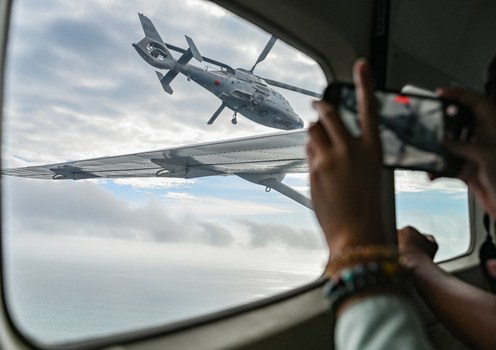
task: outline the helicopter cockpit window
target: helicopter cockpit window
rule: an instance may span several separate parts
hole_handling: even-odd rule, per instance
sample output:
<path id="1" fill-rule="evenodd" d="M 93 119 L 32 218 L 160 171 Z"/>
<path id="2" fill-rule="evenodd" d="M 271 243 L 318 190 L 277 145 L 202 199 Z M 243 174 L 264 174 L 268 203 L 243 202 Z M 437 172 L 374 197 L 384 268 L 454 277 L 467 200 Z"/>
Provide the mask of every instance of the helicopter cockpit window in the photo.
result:
<path id="1" fill-rule="evenodd" d="M 290 163 L 293 150 L 277 151 L 273 165 L 263 165 L 265 153 L 254 150 L 254 143 L 223 145 L 223 140 L 291 132 L 302 127 L 315 117 L 310 101 L 316 97 L 281 88 L 282 84 L 321 93 L 327 80 L 316 62 L 269 34 L 207 1 L 133 1 L 119 2 L 93 1 L 19 0 L 14 2 L 7 56 L 2 154 L 2 169 L 13 169 L 3 175 L 3 246 L 7 308 L 17 328 L 29 338 L 50 345 L 103 337 L 185 320 L 265 298 L 307 284 L 321 276 L 327 253 L 311 209 L 278 191 L 283 185 L 309 196 L 307 174 Z M 266 141 L 266 145 L 278 147 L 278 141 Z M 269 78 L 271 85 L 259 85 Z M 285 175 L 287 165 L 294 169 Z"/>

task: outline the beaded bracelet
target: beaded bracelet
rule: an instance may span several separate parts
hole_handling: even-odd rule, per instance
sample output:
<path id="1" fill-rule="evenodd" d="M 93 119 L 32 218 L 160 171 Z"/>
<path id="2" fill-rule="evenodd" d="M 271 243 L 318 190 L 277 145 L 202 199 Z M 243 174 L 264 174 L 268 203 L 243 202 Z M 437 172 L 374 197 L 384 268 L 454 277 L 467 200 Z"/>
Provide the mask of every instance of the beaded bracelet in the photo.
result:
<path id="1" fill-rule="evenodd" d="M 326 270 L 326 275 L 331 278 L 337 272 L 347 267 L 362 263 L 363 264 L 369 262 L 381 262 L 386 261 L 397 262 L 399 257 L 398 251 L 394 246 L 380 245 L 370 245 L 366 246 L 349 247 L 341 253 L 335 256 L 332 256 Z"/>
<path id="2" fill-rule="evenodd" d="M 397 259 L 396 261 L 385 261 L 377 262 L 373 261 L 365 263 L 359 263 L 343 269 L 329 280 L 324 287 L 323 293 L 329 304 L 330 309 L 335 312 L 340 304 L 347 298 L 351 296 L 365 291 L 383 287 L 395 287 L 402 286 L 404 281 L 404 275 Z"/>

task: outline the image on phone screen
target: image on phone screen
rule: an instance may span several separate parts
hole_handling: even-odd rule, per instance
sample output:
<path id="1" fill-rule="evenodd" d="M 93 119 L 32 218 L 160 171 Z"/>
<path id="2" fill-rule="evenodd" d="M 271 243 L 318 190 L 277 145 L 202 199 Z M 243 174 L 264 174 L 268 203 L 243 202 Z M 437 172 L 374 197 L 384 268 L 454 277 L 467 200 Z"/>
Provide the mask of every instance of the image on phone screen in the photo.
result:
<path id="1" fill-rule="evenodd" d="M 377 91 L 376 96 L 380 118 L 380 132 L 383 148 L 383 162 L 387 166 L 436 172 L 443 172 L 446 166 L 445 153 L 441 145 L 444 135 L 444 106 L 442 101 L 434 98 L 406 95 L 389 92 Z M 339 110 L 343 120 L 353 134 L 357 135 L 361 133 L 357 113 L 357 103 L 354 86 L 342 85 L 340 89 L 339 104 Z"/>

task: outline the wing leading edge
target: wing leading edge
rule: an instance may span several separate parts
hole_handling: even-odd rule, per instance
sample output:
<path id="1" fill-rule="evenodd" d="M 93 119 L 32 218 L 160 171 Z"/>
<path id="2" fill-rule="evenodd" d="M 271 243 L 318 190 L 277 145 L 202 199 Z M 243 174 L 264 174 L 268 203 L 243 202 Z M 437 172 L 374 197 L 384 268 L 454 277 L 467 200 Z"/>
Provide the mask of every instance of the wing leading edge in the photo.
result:
<path id="1" fill-rule="evenodd" d="M 0 174 L 5 175 L 28 178 L 61 180 L 68 179 L 76 180 L 98 178 L 134 178 L 157 177 L 182 178 L 188 179 L 200 177 L 219 175 L 236 175 L 248 181 L 271 188 L 311 209 L 311 204 L 308 198 L 281 182 L 287 173 L 302 173 L 309 172 L 304 149 L 307 137 L 307 130 L 298 130 L 293 132 L 288 132 L 251 137 L 164 149 L 148 152 L 59 163 L 2 170 Z"/>

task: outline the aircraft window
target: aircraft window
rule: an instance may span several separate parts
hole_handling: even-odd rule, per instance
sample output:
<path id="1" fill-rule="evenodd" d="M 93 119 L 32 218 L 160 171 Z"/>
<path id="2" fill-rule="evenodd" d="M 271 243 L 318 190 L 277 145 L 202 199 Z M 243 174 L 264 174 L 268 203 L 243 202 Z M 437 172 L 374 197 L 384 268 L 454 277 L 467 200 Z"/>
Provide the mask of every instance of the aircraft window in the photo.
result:
<path id="1" fill-rule="evenodd" d="M 456 179 L 438 179 L 431 182 L 423 172 L 405 171 L 395 171 L 397 223 L 398 227 L 409 225 L 413 226 L 423 233 L 432 234 L 437 240 L 439 248 L 435 258 L 437 262 L 457 257 L 469 251 L 471 240 L 467 189 L 464 183 Z"/>
<path id="2" fill-rule="evenodd" d="M 307 284 L 320 276 L 328 253 L 311 210 L 275 191 L 279 180 L 269 179 L 272 189 L 237 176 L 204 176 L 241 173 L 251 162 L 232 165 L 241 150 L 250 162 L 264 155 L 246 147 L 220 148 L 208 155 L 204 148 L 161 151 L 148 155 L 56 165 L 32 171 L 46 179 L 2 176 L 3 206 L 3 249 L 7 308 L 17 328 L 29 338 L 50 346 L 113 335 L 192 318 L 258 300 Z M 5 80 L 2 168 L 16 168 L 164 149 L 254 135 L 288 132 L 283 129 L 303 126 L 290 112 L 294 111 L 306 124 L 316 116 L 309 103 L 314 97 L 271 86 L 284 103 L 274 103 L 256 113 L 249 113 L 265 103 L 262 99 L 249 99 L 255 91 L 253 83 L 235 80 L 233 67 L 244 67 L 243 76 L 247 76 L 264 48 L 270 47 L 270 54 L 252 70 L 255 75 L 320 93 L 327 81 L 316 62 L 267 33 L 209 2 L 191 0 L 105 2 L 88 0 L 83 2 L 19 0 L 13 4 Z M 288 174 L 282 182 L 308 195 L 308 174 Z M 262 124 L 274 113 L 273 107 L 280 107 L 292 120 L 274 119 L 272 128 Z M 288 160 L 270 169 L 277 171 L 292 163 Z M 177 76 L 171 76 L 176 63 L 182 67 Z M 280 155 L 282 160 L 290 158 L 290 150 Z M 187 74 L 186 65 L 199 67 Z M 124 178 L 138 173 L 146 178 Z M 219 162 L 218 167 L 205 167 L 212 162 Z M 78 181 L 51 179 L 84 178 Z M 94 178 L 107 175 L 118 179 Z"/>

